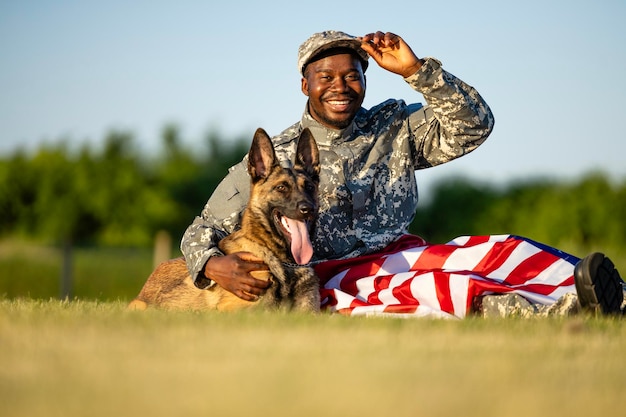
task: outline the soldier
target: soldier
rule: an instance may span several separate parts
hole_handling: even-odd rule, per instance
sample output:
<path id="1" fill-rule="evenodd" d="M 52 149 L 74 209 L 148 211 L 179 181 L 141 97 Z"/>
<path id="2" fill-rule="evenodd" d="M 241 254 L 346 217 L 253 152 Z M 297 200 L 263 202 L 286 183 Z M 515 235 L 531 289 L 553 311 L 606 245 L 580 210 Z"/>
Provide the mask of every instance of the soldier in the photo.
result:
<path id="1" fill-rule="evenodd" d="M 355 37 L 339 31 L 326 31 L 313 35 L 300 46 L 297 60 L 303 94 L 308 97 L 302 119 L 272 139 L 280 159 L 287 163 L 295 150 L 295 141 L 303 127 L 311 130 L 319 146 L 322 164 L 319 215 L 312 243 L 315 253 L 313 262 L 322 282 L 322 307 L 348 314 L 392 313 L 462 317 L 476 310 L 484 314 L 550 313 L 569 314 L 581 307 L 611 313 L 620 312 L 623 297 L 621 278 L 608 258 L 596 252 L 583 260 L 530 240 L 514 236 L 462 237 L 444 245 L 433 245 L 407 232 L 416 210 L 418 196 L 415 171 L 445 163 L 472 152 L 486 140 L 494 127 L 494 118 L 487 104 L 475 89 L 443 69 L 439 61 L 432 58 L 419 58 L 401 37 L 392 33 L 377 32 Z M 268 284 L 251 276 L 250 271 L 264 268 L 257 262 L 242 259 L 237 253 L 222 257 L 216 243 L 238 227 L 239 215 L 247 203 L 249 184 L 245 160 L 233 167 L 183 236 L 181 248 L 197 288 L 206 288 L 216 283 L 244 299 L 251 300 L 263 294 Z M 402 77 L 413 90 L 423 95 L 426 105 L 390 99 L 368 110 L 362 107 L 366 89 L 366 71 L 370 57 L 385 70 Z"/>

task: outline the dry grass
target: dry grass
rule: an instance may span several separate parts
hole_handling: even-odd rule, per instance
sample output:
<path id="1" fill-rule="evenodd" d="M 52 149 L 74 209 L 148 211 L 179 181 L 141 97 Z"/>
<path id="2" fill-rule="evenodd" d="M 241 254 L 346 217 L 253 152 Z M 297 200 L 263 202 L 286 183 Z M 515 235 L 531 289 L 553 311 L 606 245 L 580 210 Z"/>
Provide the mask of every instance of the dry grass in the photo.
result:
<path id="1" fill-rule="evenodd" d="M 0 301 L 0 415 L 5 416 L 208 416 L 270 415 L 275 416 L 415 416 L 419 415 L 450 416 L 596 415 L 601 416 L 621 415 L 626 384 L 626 333 L 623 320 L 582 317 L 572 319 L 502 320 L 467 319 L 462 321 L 350 318 L 325 314 L 316 317 L 279 313 L 206 314 L 126 311 L 122 303 L 38 301 L 22 299 Z"/>
<path id="2" fill-rule="evenodd" d="M 114 301 L 119 299 L 130 300 L 138 293 L 152 269 L 152 253 L 149 249 L 109 248 L 92 247 L 94 248 L 75 248 L 73 255 L 73 275 L 72 296 L 83 300 Z M 0 296 L 8 299 L 19 298 L 49 299 L 58 297 L 60 293 L 60 282 L 62 267 L 62 254 L 59 248 L 31 244 L 13 240 L 0 240 Z"/>

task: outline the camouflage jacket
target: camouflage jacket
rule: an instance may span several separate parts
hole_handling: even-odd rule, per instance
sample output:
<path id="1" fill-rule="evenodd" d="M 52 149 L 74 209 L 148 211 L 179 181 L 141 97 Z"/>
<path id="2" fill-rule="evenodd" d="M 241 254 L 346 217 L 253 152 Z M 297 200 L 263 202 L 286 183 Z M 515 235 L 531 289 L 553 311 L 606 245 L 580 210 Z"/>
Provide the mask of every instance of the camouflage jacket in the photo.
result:
<path id="1" fill-rule="evenodd" d="M 474 88 L 442 69 L 439 61 L 429 57 L 418 72 L 405 80 L 414 90 L 424 95 L 427 105 L 407 104 L 403 101 L 390 99 L 368 110 L 361 108 L 350 126 L 343 130 L 332 130 L 317 123 L 306 110 L 301 120 L 273 138 L 278 157 L 287 164 L 292 159 L 298 135 L 304 127 L 310 128 L 318 144 L 321 161 L 320 208 L 316 232 L 312 238 L 315 255 L 313 261 L 354 257 L 381 249 L 407 231 L 416 211 L 418 196 L 415 171 L 447 162 L 471 152 L 486 140 L 494 125 L 494 119 L 489 107 Z M 247 203 L 250 186 L 247 171 L 247 157 L 242 162 L 232 167 L 208 201 L 202 212 L 187 229 L 182 239 L 181 246 L 188 268 L 198 287 L 202 288 L 212 283 L 201 274 L 208 257 L 220 254 L 216 246 L 218 241 L 238 227 L 240 214 Z"/>

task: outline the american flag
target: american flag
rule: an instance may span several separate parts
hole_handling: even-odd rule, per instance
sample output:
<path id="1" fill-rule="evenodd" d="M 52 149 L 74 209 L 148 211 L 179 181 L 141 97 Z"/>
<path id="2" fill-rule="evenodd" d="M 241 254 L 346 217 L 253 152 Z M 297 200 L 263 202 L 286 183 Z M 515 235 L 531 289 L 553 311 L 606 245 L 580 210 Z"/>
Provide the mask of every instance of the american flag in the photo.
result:
<path id="1" fill-rule="evenodd" d="M 517 293 L 534 303 L 550 305 L 566 293 L 575 293 L 573 270 L 579 258 L 523 237 L 508 235 L 465 236 L 457 238 L 445 244 L 429 244 L 418 236 L 404 235 L 383 251 L 352 259 L 327 261 L 314 267 L 322 282 L 321 295 L 323 309 L 348 315 L 382 315 L 430 317 L 463 318 L 469 313 L 475 297 L 497 293 Z"/>

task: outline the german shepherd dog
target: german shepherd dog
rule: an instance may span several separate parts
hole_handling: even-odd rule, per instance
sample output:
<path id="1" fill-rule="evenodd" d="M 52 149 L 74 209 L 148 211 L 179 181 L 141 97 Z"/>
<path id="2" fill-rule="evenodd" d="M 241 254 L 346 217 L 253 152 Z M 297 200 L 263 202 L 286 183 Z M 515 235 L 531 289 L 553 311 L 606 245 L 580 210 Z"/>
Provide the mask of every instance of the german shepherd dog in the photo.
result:
<path id="1" fill-rule="evenodd" d="M 309 129 L 304 129 L 298 140 L 293 168 L 280 167 L 269 135 L 260 127 L 255 133 L 248 157 L 248 170 L 251 180 L 250 198 L 241 218 L 241 227 L 220 241 L 219 247 L 224 253 L 249 252 L 261 259 L 269 267 L 269 271 L 253 271 L 253 275 L 260 279 L 270 279 L 273 283 L 259 301 L 247 302 L 217 285 L 204 290 L 195 287 L 182 257 L 167 261 L 157 266 L 147 280 L 139 294 L 128 306 L 132 309 L 144 309 L 150 306 L 181 310 L 234 310 L 256 305 L 312 312 L 318 312 L 320 307 L 319 278 L 308 264 L 313 254 L 310 238 L 317 215 L 320 164 L 318 147 Z"/>

